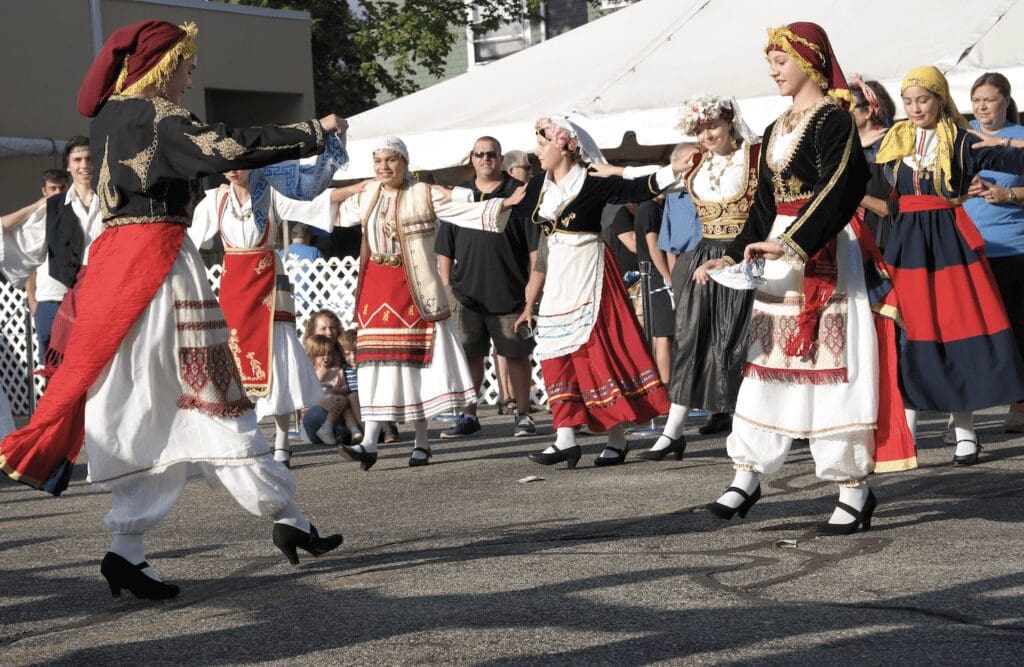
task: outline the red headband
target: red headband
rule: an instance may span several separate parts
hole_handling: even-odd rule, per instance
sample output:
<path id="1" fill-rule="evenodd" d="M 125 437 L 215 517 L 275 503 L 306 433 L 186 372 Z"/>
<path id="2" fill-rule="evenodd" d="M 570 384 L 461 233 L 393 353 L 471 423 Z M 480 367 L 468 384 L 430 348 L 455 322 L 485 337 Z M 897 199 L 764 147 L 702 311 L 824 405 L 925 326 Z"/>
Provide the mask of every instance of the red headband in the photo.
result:
<path id="1" fill-rule="evenodd" d="M 829 39 L 824 29 L 816 24 L 808 22 L 796 22 L 788 25 L 768 30 L 768 43 L 765 48 L 766 53 L 773 51 L 781 51 L 789 55 L 806 74 L 819 86 L 844 106 L 849 107 L 850 99 L 849 86 L 836 58 Z"/>

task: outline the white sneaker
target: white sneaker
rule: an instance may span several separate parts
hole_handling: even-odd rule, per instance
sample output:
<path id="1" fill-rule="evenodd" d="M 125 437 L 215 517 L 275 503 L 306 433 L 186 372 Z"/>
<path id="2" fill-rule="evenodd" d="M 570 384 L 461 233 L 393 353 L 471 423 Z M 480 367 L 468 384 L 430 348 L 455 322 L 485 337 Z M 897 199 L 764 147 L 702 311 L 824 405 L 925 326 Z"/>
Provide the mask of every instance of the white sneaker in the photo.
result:
<path id="1" fill-rule="evenodd" d="M 336 445 L 337 441 L 333 429 L 333 424 L 328 424 L 326 423 L 317 430 L 316 435 L 323 443 L 330 445 Z"/>

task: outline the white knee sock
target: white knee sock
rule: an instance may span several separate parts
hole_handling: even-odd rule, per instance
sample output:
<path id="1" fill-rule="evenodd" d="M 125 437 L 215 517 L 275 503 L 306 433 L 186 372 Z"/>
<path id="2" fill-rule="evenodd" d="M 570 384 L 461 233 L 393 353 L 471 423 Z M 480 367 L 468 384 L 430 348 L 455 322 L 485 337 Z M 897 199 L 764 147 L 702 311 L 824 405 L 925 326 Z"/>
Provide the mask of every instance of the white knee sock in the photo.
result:
<path id="1" fill-rule="evenodd" d="M 905 416 L 912 438 L 916 439 L 917 423 L 918 411 L 911 408 L 905 408 Z"/>
<path id="2" fill-rule="evenodd" d="M 414 422 L 415 431 L 414 446 L 430 451 L 428 435 L 428 424 L 426 420 Z M 414 450 L 410 457 L 414 459 L 423 459 L 427 458 L 427 454 L 421 451 Z"/>
<path id="3" fill-rule="evenodd" d="M 973 421 L 973 412 L 956 412 L 952 414 L 955 434 L 957 442 L 956 446 L 955 455 L 962 456 L 970 455 L 976 452 L 978 448 L 977 443 L 977 437 Z"/>
<path id="4" fill-rule="evenodd" d="M 867 501 L 869 492 L 869 487 L 865 482 L 856 486 L 839 485 L 839 501 L 848 505 L 858 510 L 862 509 Z M 834 524 L 848 524 L 855 520 L 856 518 L 843 509 L 837 506 L 834 511 L 828 522 Z"/>
<path id="5" fill-rule="evenodd" d="M 274 415 L 275 427 L 275 450 L 290 450 L 288 443 L 288 428 L 290 424 L 290 415 Z"/>
<path id="6" fill-rule="evenodd" d="M 651 450 L 656 451 L 666 448 L 671 445 L 672 440 L 679 438 L 683 433 L 687 419 L 689 410 L 688 406 L 672 403 L 662 435 L 657 440 Z"/>
<path id="7" fill-rule="evenodd" d="M 382 429 L 383 423 L 378 421 L 364 421 L 364 436 L 362 442 L 355 447 L 362 447 L 363 451 L 370 453 L 377 451 L 377 441 Z"/>
<path id="8" fill-rule="evenodd" d="M 575 428 L 571 427 L 560 427 L 556 429 L 556 440 L 553 446 L 546 448 L 543 453 L 553 453 L 557 450 L 564 450 L 576 446 Z"/>
<path id="9" fill-rule="evenodd" d="M 109 551 L 120 556 L 133 565 L 146 561 L 142 534 L 113 534 Z M 151 566 L 141 571 L 153 580 L 161 581 L 159 577 Z"/>
<path id="10" fill-rule="evenodd" d="M 625 429 L 623 424 L 619 424 L 609 429 L 607 433 L 608 437 L 605 449 L 601 452 L 600 457 L 605 458 L 617 458 L 623 454 L 610 450 L 612 446 L 623 452 L 624 452 L 627 446 L 627 442 L 625 434 Z"/>
<path id="11" fill-rule="evenodd" d="M 730 486 L 742 489 L 749 495 L 759 486 L 759 473 L 754 471 L 742 470 L 736 470 L 735 476 Z M 741 495 L 733 491 L 728 491 L 718 498 L 717 502 L 728 507 L 733 508 L 739 507 L 746 499 Z"/>

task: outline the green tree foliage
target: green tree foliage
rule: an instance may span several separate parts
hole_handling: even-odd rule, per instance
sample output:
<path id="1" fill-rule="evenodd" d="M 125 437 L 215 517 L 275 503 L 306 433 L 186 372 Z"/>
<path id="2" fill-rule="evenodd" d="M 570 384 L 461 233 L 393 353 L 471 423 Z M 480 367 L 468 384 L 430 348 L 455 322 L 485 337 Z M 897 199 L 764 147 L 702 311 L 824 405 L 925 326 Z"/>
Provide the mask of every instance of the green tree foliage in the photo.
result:
<path id="1" fill-rule="evenodd" d="M 227 0 L 237 4 L 308 11 L 312 18 L 312 52 L 317 113 L 335 112 L 349 116 L 374 106 L 377 94 L 383 91 L 397 97 L 415 91 L 412 76 L 418 67 L 435 76 L 442 76 L 446 59 L 460 31 L 470 24 L 476 32 L 493 30 L 508 22 L 537 17 L 542 0 L 488 0 L 467 5 L 463 0 L 355 0 L 358 9 L 354 13 L 348 0 Z M 479 11 L 479 21 L 473 23 L 472 7 Z"/>

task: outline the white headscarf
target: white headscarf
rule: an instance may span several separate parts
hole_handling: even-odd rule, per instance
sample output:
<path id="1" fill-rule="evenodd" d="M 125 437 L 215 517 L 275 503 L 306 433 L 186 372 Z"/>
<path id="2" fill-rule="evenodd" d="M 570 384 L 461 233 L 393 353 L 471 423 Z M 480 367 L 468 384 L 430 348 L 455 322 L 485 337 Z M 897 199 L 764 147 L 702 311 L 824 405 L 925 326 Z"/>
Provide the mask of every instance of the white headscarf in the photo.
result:
<path id="1" fill-rule="evenodd" d="M 408 164 L 409 156 L 408 150 L 404 142 L 399 138 L 395 136 L 386 136 L 380 138 L 378 144 L 373 150 L 374 153 L 381 151 L 386 151 L 396 153 L 402 156 Z"/>

